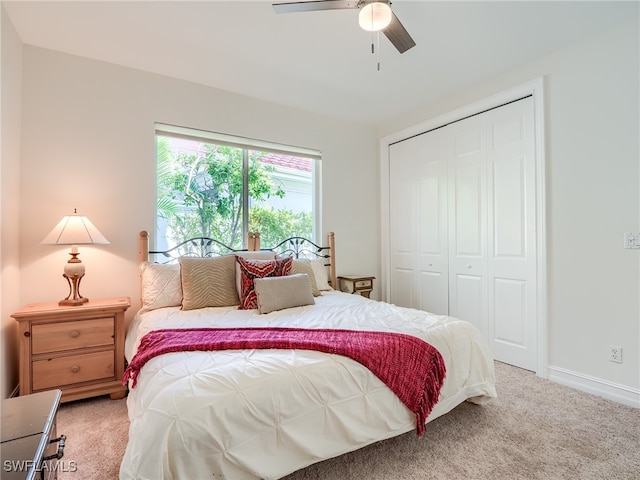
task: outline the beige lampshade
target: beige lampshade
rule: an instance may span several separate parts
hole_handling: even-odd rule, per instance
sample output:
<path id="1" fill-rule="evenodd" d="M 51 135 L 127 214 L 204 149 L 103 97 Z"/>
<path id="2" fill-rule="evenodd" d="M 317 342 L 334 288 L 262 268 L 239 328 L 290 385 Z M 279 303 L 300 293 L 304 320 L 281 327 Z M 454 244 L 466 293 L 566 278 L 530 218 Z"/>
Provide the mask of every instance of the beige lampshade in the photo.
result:
<path id="1" fill-rule="evenodd" d="M 110 243 L 91 222 L 87 217 L 74 213 L 73 215 L 65 216 L 44 239 L 41 243 L 47 245 L 71 245 L 94 244 L 108 244 Z"/>

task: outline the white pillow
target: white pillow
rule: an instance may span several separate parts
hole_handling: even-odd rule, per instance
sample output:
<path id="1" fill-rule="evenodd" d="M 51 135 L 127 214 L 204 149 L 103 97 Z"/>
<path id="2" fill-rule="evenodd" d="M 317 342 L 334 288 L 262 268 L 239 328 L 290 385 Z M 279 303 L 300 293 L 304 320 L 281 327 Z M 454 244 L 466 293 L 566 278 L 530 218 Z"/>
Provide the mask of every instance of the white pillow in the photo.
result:
<path id="1" fill-rule="evenodd" d="M 258 314 L 264 314 L 279 310 L 300 306 L 316 304 L 312 292 L 310 280 L 308 274 L 296 274 L 277 277 L 254 278 L 254 288 L 256 293 L 258 309 Z"/>
<path id="2" fill-rule="evenodd" d="M 311 259 L 311 265 L 315 278 L 317 286 L 320 291 L 324 291 L 333 290 L 329 283 L 328 272 L 326 265 L 327 259 L 321 258 Z"/>
<path id="3" fill-rule="evenodd" d="M 147 311 L 165 307 L 180 306 L 182 302 L 182 294 L 179 264 L 160 264 L 149 262 L 144 262 L 140 264 L 141 278 L 142 302 L 142 310 Z"/>

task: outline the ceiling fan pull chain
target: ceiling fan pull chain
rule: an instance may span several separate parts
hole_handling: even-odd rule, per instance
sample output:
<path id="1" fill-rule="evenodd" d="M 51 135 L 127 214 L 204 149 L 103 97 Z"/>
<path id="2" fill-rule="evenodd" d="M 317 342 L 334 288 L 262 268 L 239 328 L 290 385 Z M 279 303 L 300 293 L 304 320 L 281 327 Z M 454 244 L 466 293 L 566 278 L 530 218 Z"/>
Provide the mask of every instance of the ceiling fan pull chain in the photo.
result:
<path id="1" fill-rule="evenodd" d="M 374 54 L 375 54 L 374 40 L 375 40 L 375 32 L 372 31 L 371 34 L 371 53 Z"/>
<path id="2" fill-rule="evenodd" d="M 371 52 L 373 55 L 378 54 L 377 63 L 377 71 L 380 71 L 380 61 L 379 57 L 380 47 L 380 30 L 373 30 L 372 28 L 371 33 L 372 35 L 371 40 Z M 373 18 L 372 21 L 373 24 Z"/>
<path id="3" fill-rule="evenodd" d="M 377 48 L 378 54 L 377 67 L 377 71 L 380 71 L 380 44 L 379 46 L 380 38 L 380 31 L 376 32 Z"/>

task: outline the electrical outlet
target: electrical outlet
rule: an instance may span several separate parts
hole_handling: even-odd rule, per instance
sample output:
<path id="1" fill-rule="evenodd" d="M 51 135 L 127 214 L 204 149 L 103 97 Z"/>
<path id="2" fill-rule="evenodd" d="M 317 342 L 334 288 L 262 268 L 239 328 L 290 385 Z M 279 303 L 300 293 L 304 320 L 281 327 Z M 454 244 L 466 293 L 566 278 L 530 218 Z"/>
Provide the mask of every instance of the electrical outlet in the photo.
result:
<path id="1" fill-rule="evenodd" d="M 609 359 L 611 362 L 618 363 L 622 363 L 622 347 L 620 346 L 616 346 L 610 345 L 609 348 Z"/>

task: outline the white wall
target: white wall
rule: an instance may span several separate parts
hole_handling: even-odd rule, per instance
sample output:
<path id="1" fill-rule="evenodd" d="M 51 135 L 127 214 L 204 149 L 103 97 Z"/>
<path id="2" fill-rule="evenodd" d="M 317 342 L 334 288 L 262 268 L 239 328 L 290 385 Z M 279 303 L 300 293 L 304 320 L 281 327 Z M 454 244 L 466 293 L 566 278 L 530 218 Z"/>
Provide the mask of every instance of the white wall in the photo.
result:
<path id="1" fill-rule="evenodd" d="M 87 271 L 81 287 L 82 294 L 89 298 L 130 295 L 135 304 L 139 297 L 137 263 L 139 230 L 153 230 L 155 219 L 155 154 L 154 121 L 317 149 L 322 152 L 322 232 L 336 231 L 338 273 L 360 272 L 379 276 L 378 214 L 375 207 L 378 203 L 377 150 L 375 132 L 372 128 L 312 114 L 187 82 L 25 45 L 23 53 L 21 174 L 19 188 L 20 289 L 19 304 L 58 300 L 66 296 L 68 288 L 61 274 L 69 249 L 39 245 L 43 238 L 63 216 L 77 210 L 88 217 L 110 241 L 111 245 L 79 248 Z M 355 184 L 372 186 L 361 190 L 352 188 Z"/>
<path id="2" fill-rule="evenodd" d="M 638 17 L 629 22 L 513 71 L 499 76 L 471 89 L 388 122 L 379 128 L 379 136 L 383 137 L 543 76 L 545 92 L 548 280 L 548 357 L 549 378 L 614 398 L 620 395 L 640 406 L 640 251 L 622 249 L 624 232 L 640 232 L 640 46 Z M 624 364 L 609 363 L 608 348 L 610 344 L 623 346 Z"/>
<path id="3" fill-rule="evenodd" d="M 25 302 L 56 301 L 65 296 L 67 287 L 61 276 L 66 250 L 38 244 L 61 217 L 76 208 L 90 217 L 111 242 L 108 246 L 80 248 L 88 271 L 81 288 L 86 297 L 129 295 L 135 300 L 138 293 L 136 263 L 138 230 L 154 228 L 154 150 L 153 123 L 158 121 L 320 149 L 323 153 L 323 231 L 336 231 L 339 273 L 369 273 L 379 276 L 379 190 L 377 142 L 382 137 L 543 75 L 545 82 L 549 279 L 549 362 L 556 379 L 569 383 L 574 380 L 600 388 L 625 389 L 637 398 L 640 379 L 640 252 L 621 249 L 624 231 L 640 231 L 640 196 L 638 21 L 634 21 L 455 95 L 387 122 L 375 132 L 366 127 L 311 114 L 182 81 L 32 47 L 22 50 L 6 15 L 2 15 L 2 247 L 3 398 L 17 375 L 13 345 L 13 321 L 6 315 Z M 623 345 L 625 359 L 622 365 L 607 362 L 608 344 Z M 10 95 L 16 103 L 4 104 Z M 18 101 L 22 93 L 22 113 Z"/>
<path id="4" fill-rule="evenodd" d="M 22 46 L 16 32 L 4 11 L 4 7 L 0 6 L 1 44 L 1 114 L 0 143 L 1 147 L 0 168 L 0 218 L 2 222 L 0 237 L 0 308 L 2 335 L 0 345 L 0 372 L 1 398 L 7 398 L 18 382 L 17 359 L 17 330 L 16 323 L 9 315 L 20 306 L 19 269 L 19 214 L 20 194 L 19 190 L 21 119 Z"/>

